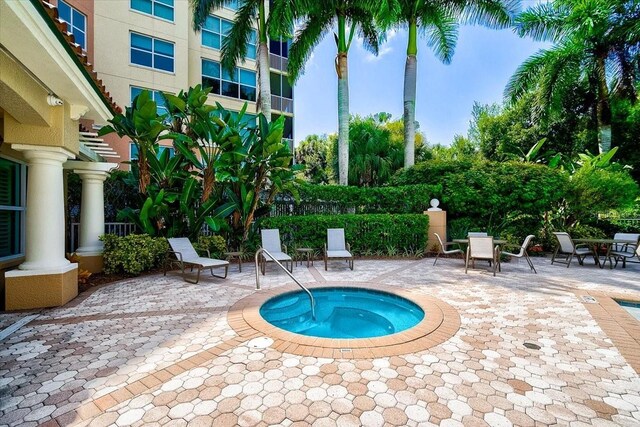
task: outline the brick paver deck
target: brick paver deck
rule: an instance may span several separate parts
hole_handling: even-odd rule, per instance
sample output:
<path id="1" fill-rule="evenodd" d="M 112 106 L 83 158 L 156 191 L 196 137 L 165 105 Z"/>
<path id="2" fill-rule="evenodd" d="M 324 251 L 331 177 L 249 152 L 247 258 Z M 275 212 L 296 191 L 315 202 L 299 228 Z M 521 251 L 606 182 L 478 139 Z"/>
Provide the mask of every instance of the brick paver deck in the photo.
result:
<path id="1" fill-rule="evenodd" d="M 178 275 L 144 277 L 104 286 L 61 308 L 40 311 L 41 315 L 0 342 L 0 425 L 235 425 L 450 425 L 528 426 L 545 425 L 640 425 L 639 330 L 634 319 L 614 304 L 610 297 L 640 300 L 640 265 L 603 271 L 591 265 L 551 266 L 548 259 L 533 259 L 539 274 L 531 274 L 524 263 L 506 263 L 496 278 L 482 264 L 465 276 L 461 259 L 442 259 L 435 268 L 429 259 L 417 261 L 357 261 L 353 272 L 344 263 L 334 262 L 328 270 L 300 267 L 294 272 L 303 283 L 322 284 L 372 283 L 376 288 L 404 291 L 441 301 L 459 314 L 459 329 L 432 346 L 388 357 L 323 358 L 287 353 L 287 347 L 255 349 L 246 345 L 252 335 L 230 327 L 231 307 L 255 292 L 254 269 L 246 263 L 241 274 L 233 270 L 226 281 L 205 276 L 199 285 L 184 283 Z M 270 266 L 261 284 L 270 291 L 293 283 Z M 0 324 L 7 325 L 28 314 L 0 314 Z M 539 349 L 524 347 L 525 342 L 538 345 Z"/>

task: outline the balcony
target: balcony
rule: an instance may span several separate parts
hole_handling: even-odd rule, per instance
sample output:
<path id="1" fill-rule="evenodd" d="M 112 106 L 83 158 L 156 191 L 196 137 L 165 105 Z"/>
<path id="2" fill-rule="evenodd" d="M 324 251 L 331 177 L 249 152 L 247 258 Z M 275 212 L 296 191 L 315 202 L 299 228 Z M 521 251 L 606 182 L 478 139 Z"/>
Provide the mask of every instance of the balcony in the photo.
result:
<path id="1" fill-rule="evenodd" d="M 284 72 L 288 71 L 287 70 L 288 64 L 288 59 L 277 55 L 269 53 L 270 65 L 270 67 L 277 70 Z"/>
<path id="2" fill-rule="evenodd" d="M 293 114 L 293 100 L 291 99 L 281 97 L 276 95 L 271 95 L 271 106 L 273 110 L 277 110 L 282 112 L 289 113 Z"/>

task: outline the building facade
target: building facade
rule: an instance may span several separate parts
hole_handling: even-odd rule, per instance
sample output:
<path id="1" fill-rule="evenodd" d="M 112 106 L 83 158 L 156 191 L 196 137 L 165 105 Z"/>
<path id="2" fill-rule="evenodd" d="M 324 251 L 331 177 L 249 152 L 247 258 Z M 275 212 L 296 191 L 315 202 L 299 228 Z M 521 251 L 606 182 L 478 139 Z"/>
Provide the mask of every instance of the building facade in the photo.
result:
<path id="1" fill-rule="evenodd" d="M 93 59 L 93 66 L 119 106 L 129 106 L 137 94 L 144 89 L 153 91 L 154 97 L 162 110 L 161 92 L 176 93 L 198 84 L 213 88 L 209 97 L 212 105 L 217 102 L 230 111 L 240 111 L 244 103 L 248 103 L 247 114 L 256 115 L 257 85 L 257 44 L 249 46 L 246 60 L 238 64 L 234 74 L 230 75 L 220 68 L 221 47 L 232 25 L 238 5 L 232 0 L 223 8 L 212 12 L 201 31 L 197 32 L 193 30 L 190 0 L 52 0 L 59 10 L 70 10 L 68 23 L 69 31 L 83 38 L 88 57 Z M 293 90 L 286 77 L 288 41 L 270 41 L 271 90 L 272 94 L 272 119 L 285 115 L 285 136 L 293 149 Z M 136 158 L 135 146 L 126 140 L 111 135 L 104 138 L 118 154 L 121 162 Z"/>

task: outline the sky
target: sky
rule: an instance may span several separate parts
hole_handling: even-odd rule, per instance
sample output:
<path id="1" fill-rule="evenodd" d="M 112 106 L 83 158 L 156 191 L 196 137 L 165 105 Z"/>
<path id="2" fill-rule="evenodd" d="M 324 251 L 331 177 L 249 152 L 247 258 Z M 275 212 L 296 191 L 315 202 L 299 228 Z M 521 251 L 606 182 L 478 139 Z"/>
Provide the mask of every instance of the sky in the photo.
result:
<path id="1" fill-rule="evenodd" d="M 467 135 L 473 102 L 477 101 L 483 104 L 502 102 L 504 89 L 510 77 L 524 60 L 545 45 L 527 39 L 522 39 L 509 30 L 492 30 L 475 26 L 460 27 L 458 42 L 452 62 L 445 66 L 436 58 L 423 39 L 418 42 L 418 74 L 416 108 L 416 118 L 429 143 L 449 145 L 456 134 Z M 377 57 L 367 51 L 355 40 L 349 52 L 350 113 L 366 115 L 384 111 L 392 114 L 394 119 L 402 118 L 404 65 L 406 57 L 407 31 L 401 30 L 390 34 L 387 42 L 381 48 Z M 337 132 L 337 78 L 334 66 L 336 51 L 333 35 L 329 34 L 316 48 L 301 77 L 295 85 L 294 135 L 296 144 L 310 134 L 328 134 Z"/>

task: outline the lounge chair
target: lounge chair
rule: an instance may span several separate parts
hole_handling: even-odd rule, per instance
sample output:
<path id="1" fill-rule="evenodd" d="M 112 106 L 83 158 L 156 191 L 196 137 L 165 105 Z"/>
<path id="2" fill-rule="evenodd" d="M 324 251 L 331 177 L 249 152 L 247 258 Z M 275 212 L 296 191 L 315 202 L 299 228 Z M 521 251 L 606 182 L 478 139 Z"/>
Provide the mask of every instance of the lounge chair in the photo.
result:
<path id="1" fill-rule="evenodd" d="M 517 258 L 525 258 L 525 259 L 529 265 L 531 270 L 533 270 L 535 274 L 538 274 L 528 254 L 527 249 L 531 241 L 535 236 L 533 235 L 528 235 L 521 246 L 515 245 L 511 245 L 509 244 L 503 245 L 503 248 L 513 247 L 514 248 L 519 248 L 519 251 L 517 253 L 513 252 L 508 252 L 503 250 L 501 253 L 504 255 Z"/>
<path id="2" fill-rule="evenodd" d="M 327 229 L 327 242 L 324 248 L 324 256 L 325 272 L 327 269 L 328 260 L 346 260 L 351 270 L 354 268 L 354 258 L 350 251 L 350 246 L 345 240 L 344 229 Z"/>
<path id="3" fill-rule="evenodd" d="M 262 274 L 265 275 L 266 263 L 275 260 L 286 265 L 289 272 L 293 272 L 293 259 L 286 253 L 287 249 L 286 245 L 282 245 L 280 240 L 279 229 L 262 229 L 261 234 L 262 248 L 269 252 L 272 255 L 270 256 L 263 252 L 260 259 L 261 269 Z"/>
<path id="4" fill-rule="evenodd" d="M 567 232 L 554 232 L 559 244 L 554 253 L 551 260 L 551 265 L 555 262 L 566 264 L 568 269 L 574 255 L 578 260 L 580 265 L 583 265 L 584 259 L 589 255 L 594 256 L 594 260 L 596 260 L 594 252 L 589 248 L 587 244 L 580 244 L 576 245 Z M 557 260 L 558 255 L 564 255 L 564 260 L 562 261 Z M 598 264 L 597 260 L 595 264 Z"/>
<path id="5" fill-rule="evenodd" d="M 477 259 L 489 261 L 490 265 L 493 261 L 493 275 L 496 276 L 496 269 L 501 272 L 500 261 L 500 248 L 494 244 L 493 237 L 477 237 L 469 236 L 469 243 L 466 254 L 465 270 L 465 274 L 467 273 L 470 259 L 472 263 L 472 267 L 474 267 L 474 261 Z"/>
<path id="6" fill-rule="evenodd" d="M 224 279 L 227 277 L 229 262 L 224 260 L 214 259 L 210 257 L 209 249 L 207 252 L 208 257 L 200 257 L 193 247 L 188 238 L 171 238 L 167 239 L 171 249 L 168 253 L 164 265 L 164 276 L 166 273 L 168 264 L 178 264 L 182 272 L 184 280 L 190 283 L 198 284 L 201 270 L 205 268 L 209 268 L 212 276 Z M 195 281 L 188 279 L 185 273 L 185 266 L 190 266 L 192 271 L 195 266 L 198 269 Z M 224 268 L 224 276 L 214 275 L 213 268 Z M 175 259 L 171 259 L 170 255 L 174 255 Z"/>
<path id="7" fill-rule="evenodd" d="M 438 240 L 440 247 L 435 260 L 433 264 L 435 266 L 438 260 L 440 255 L 464 254 L 464 252 L 459 247 L 459 243 L 450 242 L 444 243 L 438 233 L 434 233 L 434 234 Z M 457 249 L 448 250 L 445 248 L 452 245 L 458 245 Z"/>
<path id="8" fill-rule="evenodd" d="M 636 256 L 637 251 L 640 246 L 640 234 L 634 233 L 616 233 L 613 240 L 625 242 L 623 243 L 614 243 L 609 254 L 609 260 L 611 264 L 611 258 L 616 261 L 614 266 L 617 266 L 618 262 L 622 259 L 622 268 L 626 268 L 626 261 Z"/>

